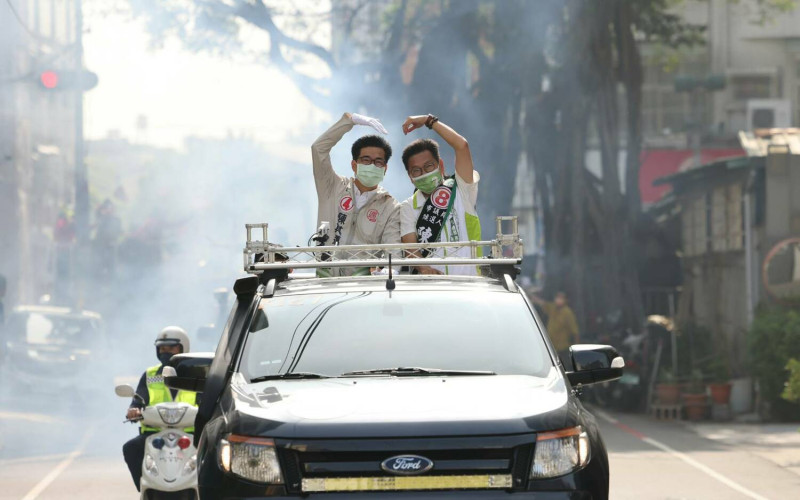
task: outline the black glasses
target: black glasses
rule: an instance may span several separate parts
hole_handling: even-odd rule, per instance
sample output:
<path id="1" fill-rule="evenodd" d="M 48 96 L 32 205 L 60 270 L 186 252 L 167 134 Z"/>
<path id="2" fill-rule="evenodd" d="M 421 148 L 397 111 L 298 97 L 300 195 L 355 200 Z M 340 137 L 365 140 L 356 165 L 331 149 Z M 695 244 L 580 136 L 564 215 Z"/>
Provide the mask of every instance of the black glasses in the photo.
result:
<path id="1" fill-rule="evenodd" d="M 411 177 L 415 178 L 420 176 L 424 174 L 430 173 L 438 168 L 438 163 L 434 162 L 430 162 L 423 165 L 423 167 L 414 167 L 409 170 Z"/>
<path id="2" fill-rule="evenodd" d="M 379 158 L 373 159 L 368 156 L 362 156 L 357 159 L 357 163 L 365 165 L 373 165 L 379 168 L 386 168 L 386 160 Z"/>

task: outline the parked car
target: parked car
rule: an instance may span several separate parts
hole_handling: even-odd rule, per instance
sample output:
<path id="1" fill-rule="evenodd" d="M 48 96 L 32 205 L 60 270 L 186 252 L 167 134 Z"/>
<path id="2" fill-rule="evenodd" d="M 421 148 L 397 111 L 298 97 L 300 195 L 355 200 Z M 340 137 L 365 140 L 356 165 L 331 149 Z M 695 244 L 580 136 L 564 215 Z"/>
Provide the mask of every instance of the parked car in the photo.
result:
<path id="1" fill-rule="evenodd" d="M 15 307 L 7 317 L 5 324 L 0 331 L 0 343 L 3 347 L 2 354 L 2 371 L 7 386 L 28 389 L 34 388 L 38 392 L 50 390 L 57 393 L 67 389 L 73 390 L 85 384 L 87 380 L 96 380 L 108 347 L 102 318 L 98 313 L 64 307 L 28 305 Z"/>
<path id="2" fill-rule="evenodd" d="M 531 303 L 507 273 L 496 277 L 416 276 L 289 279 L 264 285 L 255 277 L 241 278 L 234 287 L 237 298 L 215 354 L 183 354 L 174 357 L 164 376 L 170 387 L 204 391 L 196 423 L 198 447 L 198 485 L 202 500 L 286 497 L 360 498 L 465 498 L 608 499 L 609 471 L 607 452 L 593 415 L 584 408 L 577 396 L 579 386 L 620 378 L 624 361 L 611 346 L 579 345 L 570 348 L 576 371 L 565 372 Z"/>

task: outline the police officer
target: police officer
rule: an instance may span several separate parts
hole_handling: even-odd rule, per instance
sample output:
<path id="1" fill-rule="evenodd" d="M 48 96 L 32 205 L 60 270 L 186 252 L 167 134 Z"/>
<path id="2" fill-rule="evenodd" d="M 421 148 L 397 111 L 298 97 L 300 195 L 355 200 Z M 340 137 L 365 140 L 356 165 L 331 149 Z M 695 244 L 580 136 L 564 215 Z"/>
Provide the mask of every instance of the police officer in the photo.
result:
<path id="1" fill-rule="evenodd" d="M 155 344 L 157 356 L 161 364 L 152 366 L 145 371 L 140 380 L 136 392 L 139 398 L 133 398 L 127 412 L 126 419 L 134 419 L 140 417 L 144 407 L 170 401 L 188 403 L 197 407 L 197 393 L 188 391 L 178 391 L 167 387 L 164 383 L 162 374 L 163 368 L 175 354 L 189 352 L 190 346 L 188 336 L 182 328 L 175 326 L 165 327 L 158 335 Z M 145 446 L 145 441 L 148 435 L 159 431 L 160 429 L 146 426 L 142 424 L 140 428 L 140 434 L 127 442 L 123 446 L 123 454 L 137 489 L 139 490 Z M 192 433 L 194 428 L 186 428 L 185 432 Z"/>

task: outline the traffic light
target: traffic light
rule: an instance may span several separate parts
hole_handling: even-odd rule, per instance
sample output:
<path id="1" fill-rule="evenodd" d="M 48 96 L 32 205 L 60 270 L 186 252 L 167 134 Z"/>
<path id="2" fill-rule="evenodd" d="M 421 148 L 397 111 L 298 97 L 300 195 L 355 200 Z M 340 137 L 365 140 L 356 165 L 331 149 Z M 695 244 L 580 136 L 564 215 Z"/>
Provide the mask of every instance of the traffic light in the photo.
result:
<path id="1" fill-rule="evenodd" d="M 37 72 L 37 82 L 42 89 L 49 91 L 76 90 L 86 91 L 90 90 L 96 86 L 98 82 L 98 76 L 93 72 L 87 70 L 77 71 L 53 69 L 45 69 Z"/>

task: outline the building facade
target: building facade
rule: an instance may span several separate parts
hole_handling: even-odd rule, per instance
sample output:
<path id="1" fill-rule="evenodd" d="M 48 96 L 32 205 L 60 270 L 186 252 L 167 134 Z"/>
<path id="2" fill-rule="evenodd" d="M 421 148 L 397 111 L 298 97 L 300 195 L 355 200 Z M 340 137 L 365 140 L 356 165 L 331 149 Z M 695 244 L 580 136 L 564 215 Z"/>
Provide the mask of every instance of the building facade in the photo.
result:
<path id="1" fill-rule="evenodd" d="M 0 4 L 0 233 L 2 237 L 0 248 L 0 272 L 8 277 L 8 302 L 24 303 L 35 300 L 42 294 L 52 292 L 57 276 L 57 262 L 60 255 L 63 272 L 72 257 L 69 219 L 74 197 L 74 165 L 76 136 L 75 115 L 81 101 L 74 92 L 48 89 L 46 85 L 58 84 L 43 72 L 57 73 L 62 69 L 74 69 L 78 55 L 76 37 L 76 0 L 11 0 Z M 57 227 L 61 210 L 66 215 L 66 220 Z"/>
<path id="2" fill-rule="evenodd" d="M 770 14 L 763 19 L 757 0 L 734 2 L 727 0 L 710 0 L 705 2 L 689 1 L 681 3 L 679 14 L 689 23 L 705 27 L 705 46 L 678 49 L 644 43 L 641 47 L 645 69 L 643 120 L 645 143 L 652 148 L 685 148 L 691 142 L 687 136 L 687 122 L 699 120 L 704 148 L 735 146 L 738 131 L 757 128 L 790 127 L 800 123 L 800 7 L 786 13 Z M 701 91 L 694 102 L 691 93 L 675 91 L 675 77 L 682 75 L 704 78 L 713 74 L 725 77 L 725 88 L 710 92 Z"/>

